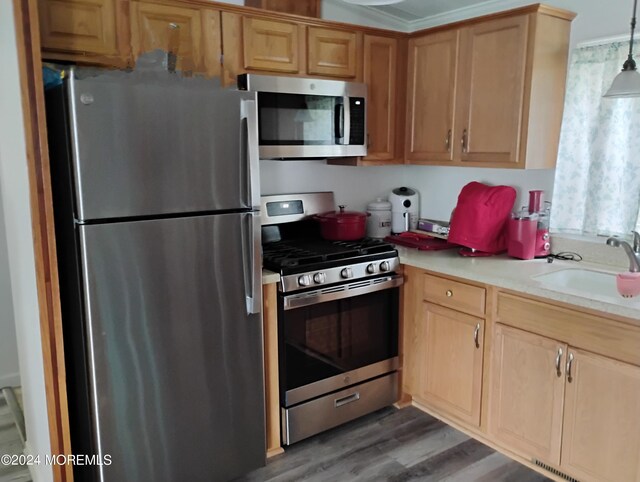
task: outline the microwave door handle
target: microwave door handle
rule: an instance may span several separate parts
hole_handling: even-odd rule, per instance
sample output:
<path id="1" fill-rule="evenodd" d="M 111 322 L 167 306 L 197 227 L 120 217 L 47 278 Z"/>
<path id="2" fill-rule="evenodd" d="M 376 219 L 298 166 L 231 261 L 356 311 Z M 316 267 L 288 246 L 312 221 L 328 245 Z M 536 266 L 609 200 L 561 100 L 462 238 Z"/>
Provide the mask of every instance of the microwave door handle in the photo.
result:
<path id="1" fill-rule="evenodd" d="M 344 128 L 344 105 L 340 103 L 336 103 L 334 110 L 334 119 L 336 144 L 343 144 Z"/>
<path id="2" fill-rule="evenodd" d="M 349 97 L 343 97 L 343 139 L 342 144 L 346 145 L 350 145 L 350 123 L 351 119 L 350 110 L 350 101 Z"/>

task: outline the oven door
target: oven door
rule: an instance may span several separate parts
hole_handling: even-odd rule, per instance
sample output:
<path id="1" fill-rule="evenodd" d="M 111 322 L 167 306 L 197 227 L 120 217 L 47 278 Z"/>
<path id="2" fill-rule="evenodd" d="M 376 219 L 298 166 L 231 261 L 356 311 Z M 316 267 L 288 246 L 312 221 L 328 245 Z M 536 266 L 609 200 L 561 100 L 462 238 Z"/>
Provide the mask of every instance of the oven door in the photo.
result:
<path id="1" fill-rule="evenodd" d="M 258 92 L 259 141 L 261 158 L 316 158 L 366 155 L 365 134 L 365 97 L 356 97 L 274 92 Z"/>
<path id="2" fill-rule="evenodd" d="M 399 287 L 404 279 L 399 275 L 390 275 L 301 293 L 279 295 L 279 343 L 281 404 L 288 407 L 396 370 L 398 366 L 398 339 Z"/>

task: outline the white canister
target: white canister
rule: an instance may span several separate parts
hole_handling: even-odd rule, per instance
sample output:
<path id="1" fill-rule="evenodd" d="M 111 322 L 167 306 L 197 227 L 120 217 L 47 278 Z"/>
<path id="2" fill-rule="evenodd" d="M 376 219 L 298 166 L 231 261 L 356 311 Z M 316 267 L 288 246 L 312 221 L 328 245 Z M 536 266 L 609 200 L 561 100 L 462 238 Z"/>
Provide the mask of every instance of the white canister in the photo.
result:
<path id="1" fill-rule="evenodd" d="M 391 234 L 391 203 L 378 197 L 374 202 L 369 203 L 367 206 L 367 212 L 369 215 L 366 227 L 368 237 L 377 238 L 383 238 Z"/>

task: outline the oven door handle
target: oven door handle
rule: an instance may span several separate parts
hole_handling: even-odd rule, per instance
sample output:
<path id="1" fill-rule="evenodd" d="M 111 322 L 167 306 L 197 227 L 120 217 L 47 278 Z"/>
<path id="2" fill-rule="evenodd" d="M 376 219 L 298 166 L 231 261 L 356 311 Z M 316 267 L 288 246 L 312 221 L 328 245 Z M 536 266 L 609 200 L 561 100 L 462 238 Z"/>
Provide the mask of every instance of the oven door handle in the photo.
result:
<path id="1" fill-rule="evenodd" d="M 404 280 L 403 275 L 394 275 L 386 277 L 360 281 L 338 286 L 329 287 L 309 292 L 288 295 L 283 298 L 283 306 L 285 311 L 315 304 L 342 299 L 389 289 L 398 287 L 402 285 Z"/>

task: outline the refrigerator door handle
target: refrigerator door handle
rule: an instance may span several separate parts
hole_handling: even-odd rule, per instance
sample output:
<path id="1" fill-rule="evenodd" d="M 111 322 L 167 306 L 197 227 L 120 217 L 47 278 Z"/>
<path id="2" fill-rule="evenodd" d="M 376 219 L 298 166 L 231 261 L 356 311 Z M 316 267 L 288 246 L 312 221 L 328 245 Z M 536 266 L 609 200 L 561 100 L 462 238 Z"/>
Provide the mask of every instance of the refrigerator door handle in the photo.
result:
<path id="1" fill-rule="evenodd" d="M 259 161 L 258 127 L 257 114 L 257 102 L 254 100 L 243 100 L 242 108 L 243 114 L 246 118 L 246 123 L 242 123 L 246 126 L 247 132 L 247 154 L 246 158 L 249 188 L 249 206 L 255 209 L 260 209 L 260 184 Z"/>
<path id="2" fill-rule="evenodd" d="M 262 284 L 261 255 L 261 222 L 260 213 L 255 211 L 244 214 L 245 218 L 243 221 L 243 257 L 245 268 L 245 272 L 248 277 L 245 284 L 246 288 L 246 300 L 247 314 L 257 314 L 261 312 L 262 300 Z"/>

